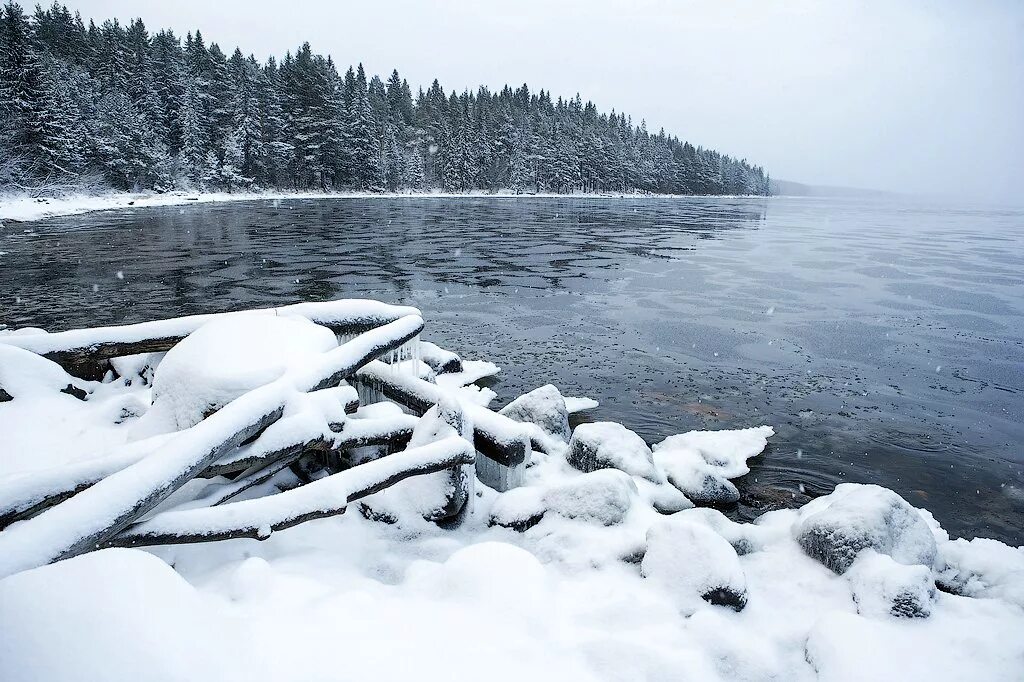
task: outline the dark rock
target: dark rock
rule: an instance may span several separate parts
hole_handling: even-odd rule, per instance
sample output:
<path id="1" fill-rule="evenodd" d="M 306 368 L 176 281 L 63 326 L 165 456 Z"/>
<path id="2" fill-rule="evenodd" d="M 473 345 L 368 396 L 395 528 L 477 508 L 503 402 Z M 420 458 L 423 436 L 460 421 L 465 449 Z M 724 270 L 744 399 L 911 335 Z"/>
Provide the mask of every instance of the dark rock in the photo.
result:
<path id="1" fill-rule="evenodd" d="M 724 606 L 738 612 L 742 610 L 747 604 L 747 595 L 745 591 L 739 591 L 730 587 L 719 587 L 708 591 L 701 595 L 702 599 L 714 605 Z"/>
<path id="2" fill-rule="evenodd" d="M 664 478 L 655 466 L 651 449 L 641 437 L 620 424 L 612 422 L 595 422 L 578 425 L 569 442 L 568 461 L 574 468 L 587 473 L 603 469 L 617 469 L 631 475 L 646 479 L 657 484 L 663 482 Z"/>

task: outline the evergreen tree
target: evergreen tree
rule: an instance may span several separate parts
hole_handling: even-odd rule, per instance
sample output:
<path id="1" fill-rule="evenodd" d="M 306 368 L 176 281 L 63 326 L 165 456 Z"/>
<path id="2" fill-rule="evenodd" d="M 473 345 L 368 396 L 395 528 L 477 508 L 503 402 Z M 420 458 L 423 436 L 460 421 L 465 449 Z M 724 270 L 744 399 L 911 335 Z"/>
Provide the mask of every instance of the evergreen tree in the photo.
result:
<path id="1" fill-rule="evenodd" d="M 765 170 L 744 160 L 693 145 L 661 130 L 653 134 L 621 112 L 602 113 L 579 97 L 555 99 L 548 90 L 531 91 L 528 86 L 446 93 L 437 79 L 415 96 L 396 70 L 385 80 L 367 75 L 360 64 L 341 75 L 331 59 L 314 53 L 308 42 L 279 62 L 271 58 L 262 66 L 236 48 L 228 59 L 216 43 L 207 44 L 199 30 L 186 35 L 184 43 L 168 29 L 151 35 L 141 20 L 87 22 L 58 3 L 27 16 L 18 3 L 8 0 L 0 10 L 0 183 L 30 189 L 84 184 L 97 175 L 113 188 L 165 190 L 176 186 L 228 190 L 252 187 L 327 188 L 346 187 L 369 191 L 430 190 L 597 191 L 716 194 L 769 194 L 771 183 Z"/>

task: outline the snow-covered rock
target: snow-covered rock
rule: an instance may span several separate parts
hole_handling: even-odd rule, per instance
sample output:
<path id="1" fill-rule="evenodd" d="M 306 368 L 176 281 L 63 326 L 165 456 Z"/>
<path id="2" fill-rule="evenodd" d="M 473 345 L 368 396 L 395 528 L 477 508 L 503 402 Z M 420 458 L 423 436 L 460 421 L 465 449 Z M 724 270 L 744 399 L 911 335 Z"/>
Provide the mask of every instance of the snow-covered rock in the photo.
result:
<path id="1" fill-rule="evenodd" d="M 518 487 L 500 494 L 495 499 L 490 509 L 489 525 L 496 525 L 522 532 L 536 525 L 543 517 L 546 510 L 543 498 L 543 489 L 539 487 Z"/>
<path id="2" fill-rule="evenodd" d="M 801 508 L 798 522 L 794 527 L 794 536 L 806 553 L 841 575 L 849 568 L 862 550 L 870 548 L 903 564 L 921 564 L 931 569 L 936 557 L 936 542 L 931 528 L 919 512 L 893 491 L 876 485 L 840 484 L 832 494 L 816 499 Z"/>
<path id="3" fill-rule="evenodd" d="M 919 564 L 909 565 L 898 563 L 888 555 L 880 554 L 869 548 L 862 551 L 844 576 L 849 581 L 859 614 L 867 616 L 884 617 L 888 615 L 907 618 L 922 618 L 931 615 L 936 589 L 930 568 Z"/>
<path id="4" fill-rule="evenodd" d="M 936 565 L 936 580 L 943 589 L 953 593 L 970 597 L 997 598 L 1024 608 L 1024 547 L 1012 547 L 991 539 L 976 538 L 971 540 L 959 539 L 939 544 Z"/>
<path id="5" fill-rule="evenodd" d="M 740 497 L 738 489 L 726 478 L 720 474 L 703 459 L 697 450 L 682 448 L 670 451 L 658 450 L 655 445 L 654 460 L 659 469 L 663 471 L 669 483 L 685 494 L 690 499 L 699 504 L 726 504 L 738 501 Z"/>
<path id="6" fill-rule="evenodd" d="M 701 608 L 701 601 L 724 606 L 740 612 L 747 604 L 746 578 L 735 550 L 726 540 L 705 525 L 674 517 L 651 526 L 647 533 L 647 548 L 641 564 L 641 571 L 644 577 L 660 584 L 675 600 L 678 607 L 685 613 L 691 613 Z"/>
<path id="7" fill-rule="evenodd" d="M 568 421 L 569 415 L 564 398 L 555 386 L 548 384 L 520 396 L 499 411 L 500 413 L 516 421 L 535 424 L 547 435 L 568 442 L 572 433 Z"/>
<path id="8" fill-rule="evenodd" d="M 656 484 L 643 479 L 634 479 L 643 498 L 658 512 L 664 514 L 671 514 L 694 507 L 694 503 L 687 498 L 680 490 L 666 482 Z"/>
<path id="9" fill-rule="evenodd" d="M 338 346 L 333 332 L 302 317 L 239 314 L 217 318 L 201 326 L 168 351 L 155 370 L 153 380 L 153 406 L 136 426 L 136 436 L 145 436 L 188 428 L 244 393 L 280 378 L 289 367 Z"/>
<path id="10" fill-rule="evenodd" d="M 740 430 L 694 431 L 672 436 L 653 446 L 654 460 L 658 467 L 662 469 L 670 482 L 698 504 L 719 504 L 732 503 L 739 500 L 739 492 L 729 479 L 739 477 L 749 472 L 746 460 L 757 455 L 766 447 L 767 438 L 775 433 L 769 425 Z"/>
<path id="11" fill-rule="evenodd" d="M 674 519 L 681 519 L 706 526 L 726 540 L 740 556 L 752 553 L 760 550 L 780 534 L 774 534 L 768 529 L 754 524 L 733 522 L 721 512 L 715 509 L 702 507 L 685 510 L 673 516 Z"/>
<path id="12" fill-rule="evenodd" d="M 572 434 L 567 455 L 569 463 L 578 470 L 585 472 L 592 472 L 602 469 L 617 469 L 631 475 L 659 483 L 664 480 L 655 466 L 651 450 L 641 437 L 620 424 L 612 422 L 595 422 L 578 425 Z"/>
<path id="13" fill-rule="evenodd" d="M 567 518 L 602 524 L 608 526 L 620 523 L 631 508 L 638 494 L 636 485 L 629 476 L 620 471 L 612 470 L 600 470 L 574 478 L 566 483 L 546 489 L 541 497 L 545 509 Z"/>

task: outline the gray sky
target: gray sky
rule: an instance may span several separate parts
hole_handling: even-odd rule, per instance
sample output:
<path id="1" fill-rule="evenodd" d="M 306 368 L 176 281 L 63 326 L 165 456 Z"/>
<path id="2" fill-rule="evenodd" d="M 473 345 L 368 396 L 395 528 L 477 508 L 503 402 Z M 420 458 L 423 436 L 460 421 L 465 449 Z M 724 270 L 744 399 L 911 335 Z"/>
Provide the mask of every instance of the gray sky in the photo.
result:
<path id="1" fill-rule="evenodd" d="M 446 89 L 528 83 L 532 89 L 549 88 L 555 96 L 580 94 L 606 111 L 613 107 L 684 138 L 764 165 L 774 177 L 816 184 L 832 184 L 961 196 L 998 201 L 1024 202 L 1024 2 L 1017 0 L 636 0 L 370 1 L 161 0 L 69 0 L 68 6 L 96 19 L 141 16 L 151 30 L 168 26 L 181 33 L 197 28 L 228 52 L 236 45 L 260 58 L 281 54 L 308 39 L 315 51 L 331 54 L 340 66 L 362 61 L 368 72 L 386 76 L 395 67 L 415 88 L 437 77 Z"/>

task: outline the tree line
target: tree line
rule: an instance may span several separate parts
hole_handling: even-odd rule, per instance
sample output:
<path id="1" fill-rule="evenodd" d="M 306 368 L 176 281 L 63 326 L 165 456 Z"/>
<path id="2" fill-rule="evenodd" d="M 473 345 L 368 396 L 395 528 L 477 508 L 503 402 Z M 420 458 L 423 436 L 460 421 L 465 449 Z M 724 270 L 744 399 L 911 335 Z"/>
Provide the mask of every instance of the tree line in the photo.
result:
<path id="1" fill-rule="evenodd" d="M 391 191 L 641 192 L 673 194 L 769 194 L 770 181 L 761 167 L 638 125 L 623 113 L 600 113 L 594 104 L 522 87 L 446 93 L 437 80 L 414 95 L 407 81 L 394 70 L 388 79 L 367 77 L 361 64 L 341 73 L 331 58 L 313 53 L 308 42 L 279 61 L 271 57 L 264 64 L 236 49 L 229 56 L 197 30 L 181 39 L 168 29 L 151 35 L 140 18 L 124 26 L 115 20 L 96 25 L 56 3 L 46 10 L 37 5 L 31 17 L 15 2 L 5 3 L 0 20 L 0 188 L 26 190 L 114 189 L 133 190 L 351 189 L 376 192 Z"/>

